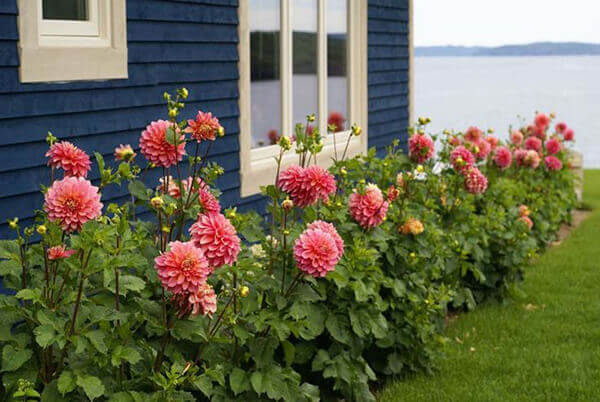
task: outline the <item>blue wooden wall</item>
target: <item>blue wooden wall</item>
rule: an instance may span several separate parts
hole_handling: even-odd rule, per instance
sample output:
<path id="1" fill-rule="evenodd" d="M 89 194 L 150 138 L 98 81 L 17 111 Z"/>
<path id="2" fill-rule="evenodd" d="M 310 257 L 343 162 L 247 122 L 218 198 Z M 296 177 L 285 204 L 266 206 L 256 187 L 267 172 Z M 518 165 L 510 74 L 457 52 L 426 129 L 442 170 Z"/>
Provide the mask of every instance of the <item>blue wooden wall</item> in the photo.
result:
<path id="1" fill-rule="evenodd" d="M 219 117 L 228 134 L 212 148 L 212 158 L 223 166 L 226 172 L 218 184 L 223 193 L 221 201 L 224 206 L 238 205 L 241 210 L 264 207 L 264 200 L 258 196 L 239 199 L 238 117 L 237 24 L 237 0 L 127 0 L 127 28 L 129 59 L 129 79 L 100 82 L 81 82 L 62 84 L 20 84 L 18 76 L 18 58 L 17 0 L 0 0 L 0 238 L 11 236 L 5 220 L 19 215 L 24 224 L 31 224 L 34 210 L 42 207 L 43 199 L 38 186 L 49 181 L 44 154 L 47 148 L 44 139 L 49 130 L 62 139 L 67 139 L 89 152 L 98 151 L 110 160 L 115 145 L 128 142 L 137 147 L 140 133 L 149 122 L 165 115 L 161 93 L 184 86 L 191 90 L 186 109 L 189 116 L 197 109 L 211 111 Z M 380 149 L 399 136 L 405 139 L 408 122 L 408 0 L 369 0 L 369 144 Z M 126 193 L 124 188 L 107 190 L 103 195 L 104 202 L 122 200 Z M 90 178 L 97 179 L 98 173 L 94 170 Z"/>

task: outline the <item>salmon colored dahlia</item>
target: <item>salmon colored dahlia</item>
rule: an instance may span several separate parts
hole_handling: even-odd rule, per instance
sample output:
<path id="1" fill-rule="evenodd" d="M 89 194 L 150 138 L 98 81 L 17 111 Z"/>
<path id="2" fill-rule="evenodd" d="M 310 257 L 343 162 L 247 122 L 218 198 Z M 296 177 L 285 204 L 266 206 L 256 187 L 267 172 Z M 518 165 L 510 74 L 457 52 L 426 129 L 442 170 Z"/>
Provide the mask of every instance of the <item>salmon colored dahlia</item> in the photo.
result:
<path id="1" fill-rule="evenodd" d="M 517 146 L 521 146 L 524 137 L 521 131 L 517 130 L 513 130 L 510 136 L 510 139 L 512 144 Z"/>
<path id="2" fill-rule="evenodd" d="M 297 195 L 301 190 L 302 185 L 304 177 L 304 169 L 297 165 L 292 165 L 279 174 L 277 185 L 281 190 L 289 194 L 293 199 L 298 197 Z M 295 200 L 294 202 L 296 205 L 297 203 Z"/>
<path id="3" fill-rule="evenodd" d="M 307 229 L 318 229 L 330 234 L 335 243 L 340 257 L 343 255 L 344 249 L 344 244 L 343 240 L 339 235 L 334 225 L 325 221 L 317 220 L 308 225 Z"/>
<path id="4" fill-rule="evenodd" d="M 66 177 L 61 180 L 55 181 L 45 194 L 45 200 L 44 209 L 47 213 L 50 221 L 59 224 L 65 232 L 70 233 L 79 230 L 87 222 L 100 216 L 103 205 L 100 201 L 101 196 L 98 192 L 98 188 L 94 186 L 87 180 L 81 177 Z"/>
<path id="5" fill-rule="evenodd" d="M 472 142 L 473 147 L 473 151 L 475 155 L 478 160 L 482 160 L 486 158 L 490 153 L 491 152 L 491 148 L 490 144 L 486 141 L 484 140 L 480 140 L 480 141 L 473 143 Z"/>
<path id="6" fill-rule="evenodd" d="M 534 225 L 533 222 L 529 216 L 520 216 L 518 219 L 523 222 L 527 225 L 528 229 L 532 229 L 533 225 Z"/>
<path id="7" fill-rule="evenodd" d="M 220 203 L 217 199 L 211 192 L 204 188 L 200 188 L 198 191 L 198 201 L 202 208 L 202 213 L 220 213 L 221 209 Z"/>
<path id="8" fill-rule="evenodd" d="M 212 112 L 205 113 L 201 111 L 198 111 L 197 116 L 193 119 L 188 120 L 188 127 L 184 131 L 187 133 L 191 133 L 191 137 L 199 142 L 205 140 L 214 141 L 221 127 L 218 118 L 212 116 Z"/>
<path id="9" fill-rule="evenodd" d="M 462 172 L 467 169 L 471 167 L 475 162 L 475 158 L 473 154 L 467 149 L 462 145 L 457 147 L 450 153 L 450 161 L 453 166 L 457 171 Z"/>
<path id="10" fill-rule="evenodd" d="M 477 127 L 473 126 L 471 126 L 466 131 L 464 136 L 466 141 L 473 142 L 475 143 L 483 139 L 483 134 L 482 130 Z"/>
<path id="11" fill-rule="evenodd" d="M 390 203 L 394 201 L 398 198 L 400 194 L 400 190 L 394 186 L 392 185 L 388 187 L 386 197 L 387 197 L 387 201 Z"/>
<path id="12" fill-rule="evenodd" d="M 240 249 L 240 240 L 236 232 L 235 228 L 225 216 L 219 213 L 206 213 L 200 215 L 195 223 L 191 226 L 189 231 L 192 239 L 197 247 L 201 249 L 208 260 L 212 270 L 220 267 L 226 264 L 230 265 L 236 262 Z"/>
<path id="13" fill-rule="evenodd" d="M 183 134 L 180 134 L 177 147 L 169 143 L 166 136 L 167 130 L 172 123 L 163 120 L 159 120 L 150 123 L 142 133 L 140 140 L 140 145 L 141 151 L 145 158 L 155 165 L 161 167 L 169 167 L 182 160 L 185 153 L 185 138 Z"/>
<path id="14" fill-rule="evenodd" d="M 499 147 L 495 150 L 494 157 L 494 161 L 497 167 L 503 170 L 511 166 L 512 158 L 512 153 L 508 148 L 504 147 Z"/>
<path id="15" fill-rule="evenodd" d="M 408 142 L 409 150 L 409 154 L 412 160 L 418 163 L 423 163 L 430 159 L 434 154 L 434 145 L 433 141 L 429 135 L 425 134 L 415 134 L 410 137 Z"/>
<path id="16" fill-rule="evenodd" d="M 547 169 L 551 171 L 557 171 L 562 169 L 562 163 L 559 159 L 554 156 L 548 156 L 544 159 L 544 163 Z"/>
<path id="17" fill-rule="evenodd" d="M 57 246 L 51 247 L 47 249 L 47 258 L 52 261 L 67 258 L 76 253 L 76 250 L 67 250 L 65 245 L 61 245 Z"/>
<path id="18" fill-rule="evenodd" d="M 169 250 L 155 258 L 155 266 L 159 278 L 164 288 L 174 294 L 185 294 L 197 292 L 201 285 L 212 272 L 209 262 L 201 249 L 197 248 L 192 241 L 185 242 L 176 241 L 169 243 Z"/>
<path id="19" fill-rule="evenodd" d="M 546 150 L 549 155 L 553 155 L 561 151 L 562 146 L 560 141 L 556 138 L 551 138 L 545 143 Z"/>
<path id="20" fill-rule="evenodd" d="M 330 271 L 334 270 L 341 257 L 334 239 L 329 233 L 319 229 L 306 229 L 295 242 L 294 247 L 294 255 L 298 268 L 304 273 L 316 277 L 324 277 Z"/>
<path id="21" fill-rule="evenodd" d="M 461 145 L 462 141 L 459 137 L 455 136 L 452 136 L 448 139 L 448 143 L 452 146 L 456 146 Z"/>
<path id="22" fill-rule="evenodd" d="M 416 236 L 420 234 L 424 231 L 424 227 L 423 223 L 419 220 L 414 218 L 409 218 L 400 228 L 401 233 L 408 235 L 411 235 Z"/>
<path id="23" fill-rule="evenodd" d="M 305 194 L 312 194 L 309 196 L 300 197 L 309 199 L 313 197 L 313 192 L 317 198 L 325 202 L 329 199 L 329 196 L 334 194 L 336 190 L 336 185 L 334 176 L 321 166 L 313 165 L 304 169 L 301 188 L 301 192 Z"/>
<path id="24" fill-rule="evenodd" d="M 188 315 L 195 316 L 199 314 L 210 317 L 217 311 L 217 298 L 213 288 L 207 283 L 201 283 L 195 292 L 185 293 L 174 295 L 172 300 L 179 308 L 178 317 L 182 318 Z"/>
<path id="25" fill-rule="evenodd" d="M 573 141 L 574 139 L 574 130 L 571 128 L 567 128 L 564 133 L 564 137 L 563 137 L 565 141 Z"/>
<path id="26" fill-rule="evenodd" d="M 119 146 L 115 148 L 114 155 L 115 159 L 119 161 L 124 161 L 129 162 L 133 160 L 135 158 L 136 154 L 131 146 L 132 145 L 127 144 L 127 145 L 120 144 Z"/>
<path id="27" fill-rule="evenodd" d="M 499 141 L 498 138 L 495 137 L 491 135 L 490 135 L 486 137 L 485 140 L 490 146 L 492 151 L 495 150 L 498 145 Z"/>
<path id="28" fill-rule="evenodd" d="M 528 216 L 530 215 L 530 211 L 527 205 L 523 205 L 519 206 L 519 215 L 522 216 Z"/>
<path id="29" fill-rule="evenodd" d="M 528 150 L 523 161 L 525 165 L 531 167 L 535 169 L 539 166 L 541 159 L 539 153 L 533 150 Z"/>
<path id="30" fill-rule="evenodd" d="M 542 148 L 542 142 L 539 138 L 535 137 L 531 136 L 533 137 L 528 137 L 525 141 L 524 145 L 525 149 L 529 150 L 540 151 Z"/>
<path id="31" fill-rule="evenodd" d="M 64 141 L 53 144 L 44 156 L 49 157 L 48 166 L 55 168 L 61 168 L 65 171 L 65 176 L 86 177 L 91 166 L 90 159 L 86 152 L 85 152 L 68 141 Z"/>
<path id="32" fill-rule="evenodd" d="M 560 122 L 556 124 L 555 129 L 556 133 L 557 133 L 561 134 L 565 132 L 567 128 L 567 124 L 563 122 Z"/>
<path id="33" fill-rule="evenodd" d="M 388 202 L 384 200 L 381 190 L 374 184 L 370 184 L 366 186 L 364 194 L 356 191 L 351 194 L 349 198 L 349 211 L 354 220 L 365 229 L 369 229 L 380 225 L 383 221 L 386 215 L 389 206 Z"/>
<path id="34" fill-rule="evenodd" d="M 536 127 L 541 128 L 545 131 L 545 130 L 549 125 L 551 121 L 550 117 L 544 113 L 540 113 L 535 116 L 534 123 Z"/>
<path id="35" fill-rule="evenodd" d="M 515 163 L 517 166 L 521 166 L 525 165 L 525 158 L 527 155 L 527 151 L 523 149 L 519 148 L 514 151 L 514 157 Z"/>
<path id="36" fill-rule="evenodd" d="M 482 174 L 478 168 L 472 167 L 465 175 L 465 187 L 468 192 L 474 194 L 480 194 L 485 192 L 487 188 L 487 178 Z"/>

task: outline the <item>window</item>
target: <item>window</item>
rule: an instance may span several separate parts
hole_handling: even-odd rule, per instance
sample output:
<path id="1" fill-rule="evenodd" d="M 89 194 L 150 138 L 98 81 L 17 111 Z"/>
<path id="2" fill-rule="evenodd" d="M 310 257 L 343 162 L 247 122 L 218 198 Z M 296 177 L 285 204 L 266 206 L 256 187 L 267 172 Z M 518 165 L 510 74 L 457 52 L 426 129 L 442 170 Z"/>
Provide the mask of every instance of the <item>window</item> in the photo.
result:
<path id="1" fill-rule="evenodd" d="M 336 143 L 345 144 L 352 121 L 360 124 L 366 134 L 367 118 L 367 0 L 247 0 L 239 3 L 240 25 L 240 127 L 241 195 L 246 196 L 258 193 L 260 186 L 272 183 L 275 170 L 274 156 L 278 153 L 277 139 L 282 135 L 291 135 L 296 122 L 306 124 L 306 115 L 314 113 L 316 117 L 315 124 L 324 135 L 329 125 L 336 125 Z M 324 165 L 330 163 L 333 152 L 333 135 L 324 136 L 324 149 L 317 163 Z M 366 135 L 351 138 L 349 151 L 352 156 L 367 149 Z M 298 159 L 292 150 L 284 159 L 283 165 L 291 164 Z"/>
<path id="2" fill-rule="evenodd" d="M 125 1 L 121 0 L 19 0 L 19 28 L 20 72 L 21 82 L 73 81 L 78 80 L 95 80 L 117 78 L 127 78 L 127 57 Z"/>

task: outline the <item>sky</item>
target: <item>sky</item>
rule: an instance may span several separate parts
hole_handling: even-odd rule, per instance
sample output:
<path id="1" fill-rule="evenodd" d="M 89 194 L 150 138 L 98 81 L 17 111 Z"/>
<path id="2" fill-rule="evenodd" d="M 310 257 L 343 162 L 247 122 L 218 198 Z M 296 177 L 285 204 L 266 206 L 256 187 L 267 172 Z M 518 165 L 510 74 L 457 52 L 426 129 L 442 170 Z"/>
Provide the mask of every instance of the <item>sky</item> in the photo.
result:
<path id="1" fill-rule="evenodd" d="M 474 46 L 495 46 L 507 44 L 519 44 L 543 41 L 564 42 L 572 41 L 594 43 L 600 43 L 600 0 L 414 0 L 415 46 L 453 45 Z"/>

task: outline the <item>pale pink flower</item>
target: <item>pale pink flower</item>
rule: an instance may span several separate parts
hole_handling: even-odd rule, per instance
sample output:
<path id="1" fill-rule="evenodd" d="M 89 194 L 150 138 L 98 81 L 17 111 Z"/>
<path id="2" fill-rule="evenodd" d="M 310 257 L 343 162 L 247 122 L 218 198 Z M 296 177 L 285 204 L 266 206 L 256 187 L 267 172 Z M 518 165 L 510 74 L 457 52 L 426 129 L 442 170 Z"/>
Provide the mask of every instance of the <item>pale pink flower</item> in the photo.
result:
<path id="1" fill-rule="evenodd" d="M 466 131 L 464 136 L 466 141 L 472 142 L 475 143 L 480 141 L 483 137 L 483 132 L 478 127 L 472 126 L 466 130 Z"/>
<path id="2" fill-rule="evenodd" d="M 412 160 L 418 163 L 423 163 L 430 159 L 434 154 L 434 145 L 433 141 L 429 135 L 425 134 L 415 134 L 410 137 L 408 142 L 409 150 L 409 154 Z"/>
<path id="3" fill-rule="evenodd" d="M 65 245 L 61 245 L 57 246 L 51 247 L 47 249 L 47 258 L 52 261 L 67 258 L 76 253 L 76 250 L 67 250 Z"/>
<path id="4" fill-rule="evenodd" d="M 188 127 L 184 131 L 187 133 L 191 133 L 191 137 L 199 142 L 205 140 L 214 141 L 221 127 L 218 118 L 212 116 L 212 112 L 205 113 L 201 111 L 198 111 L 197 116 L 193 119 L 188 120 Z"/>
<path id="5" fill-rule="evenodd" d="M 131 146 L 132 145 L 127 144 L 127 145 L 120 144 L 119 146 L 115 148 L 114 152 L 114 156 L 116 160 L 129 162 L 133 160 L 135 158 L 136 154 Z"/>
<path id="6" fill-rule="evenodd" d="M 524 137 L 520 130 L 513 130 L 510 137 L 511 142 L 513 145 L 520 146 L 522 143 Z"/>
<path id="7" fill-rule="evenodd" d="M 553 155 L 557 153 L 562 149 L 562 145 L 560 141 L 556 138 L 552 138 L 547 141 L 545 145 L 547 153 L 551 155 Z"/>
<path id="8" fill-rule="evenodd" d="M 523 159 L 524 164 L 535 169 L 539 166 L 541 159 L 539 153 L 534 150 L 527 150 L 526 153 L 524 160 Z"/>
<path id="9" fill-rule="evenodd" d="M 159 278 L 164 288 L 174 294 L 185 294 L 197 292 L 201 284 L 205 283 L 206 279 L 212 272 L 209 262 L 202 250 L 196 247 L 192 241 L 185 242 L 176 241 L 169 243 L 169 250 L 155 258 L 155 266 Z"/>
<path id="10" fill-rule="evenodd" d="M 495 150 L 494 157 L 494 161 L 497 166 L 502 170 L 508 168 L 511 164 L 512 160 L 512 156 L 511 152 L 508 148 L 504 147 L 499 147 Z"/>
<path id="11" fill-rule="evenodd" d="M 524 145 L 525 149 L 529 150 L 540 151 L 542 148 L 542 141 L 538 138 L 533 136 L 526 138 Z"/>
<path id="12" fill-rule="evenodd" d="M 462 145 L 457 147 L 450 153 L 450 161 L 454 168 L 462 173 L 465 170 L 471 167 L 475 162 L 475 158 L 473 154 Z"/>
<path id="13" fill-rule="evenodd" d="M 150 123 L 142 133 L 140 140 L 140 145 L 141 151 L 145 158 L 155 165 L 161 167 L 169 167 L 182 160 L 185 153 L 185 138 L 183 134 L 179 134 L 178 143 L 177 147 L 171 144 L 167 141 L 167 129 L 173 124 L 167 121 L 159 120 Z"/>
<path id="14" fill-rule="evenodd" d="M 315 277 L 324 277 L 330 271 L 334 270 L 341 257 L 334 239 L 329 233 L 320 229 L 306 229 L 296 241 L 294 245 L 294 256 L 299 270 L 308 275 Z"/>
<path id="15" fill-rule="evenodd" d="M 574 130 L 571 128 L 567 128 L 564 133 L 564 137 L 563 137 L 565 141 L 573 141 L 574 139 Z"/>
<path id="16" fill-rule="evenodd" d="M 556 133 L 557 133 L 561 134 L 565 132 L 567 128 L 567 124 L 563 122 L 560 122 L 556 124 L 555 129 Z"/>
<path id="17" fill-rule="evenodd" d="M 529 216 L 521 216 L 517 219 L 525 223 L 528 228 L 529 229 L 531 230 L 534 224 L 533 223 L 533 222 Z"/>
<path id="18" fill-rule="evenodd" d="M 366 186 L 364 193 L 356 191 L 351 194 L 349 198 L 349 211 L 354 220 L 365 229 L 369 229 L 380 225 L 383 221 L 386 215 L 389 206 L 388 202 L 384 200 L 381 190 L 374 184 L 370 184 Z"/>
<path id="19" fill-rule="evenodd" d="M 468 192 L 474 194 L 480 194 L 486 191 L 487 187 L 487 178 L 482 174 L 478 168 L 472 167 L 469 171 L 465 173 L 465 187 Z"/>
<path id="20" fill-rule="evenodd" d="M 520 205 L 519 208 L 519 215 L 522 216 L 528 216 L 530 215 L 530 211 L 527 205 Z"/>
<path id="21" fill-rule="evenodd" d="M 189 315 L 195 316 L 199 314 L 210 317 L 217 311 L 217 298 L 213 288 L 207 283 L 200 283 L 198 286 L 196 291 L 177 294 L 173 296 L 172 300 L 178 307 L 179 312 L 178 313 L 179 319 Z"/>
<path id="22" fill-rule="evenodd" d="M 334 225 L 325 221 L 317 220 L 308 225 L 307 229 L 318 229 L 330 234 L 335 243 L 340 257 L 343 255 L 344 249 L 344 244 L 343 240 L 339 235 Z"/>
<path id="23" fill-rule="evenodd" d="M 448 143 L 452 146 L 456 146 L 461 145 L 462 141 L 459 137 L 455 136 L 452 136 L 448 139 Z"/>
<path id="24" fill-rule="evenodd" d="M 47 213 L 50 221 L 59 224 L 64 231 L 68 233 L 81 229 L 85 223 L 100 216 L 103 205 L 100 201 L 101 196 L 98 192 L 98 188 L 94 186 L 87 180 L 81 177 L 66 177 L 61 180 L 55 181 L 45 194 L 45 200 L 44 209 Z"/>
<path id="25" fill-rule="evenodd" d="M 65 173 L 65 176 L 86 177 L 91 166 L 90 159 L 86 152 L 67 141 L 63 141 L 56 143 L 50 147 L 45 156 L 49 158 L 48 165 L 54 168 L 59 167 L 63 169 Z"/>
<path id="26" fill-rule="evenodd" d="M 562 169 L 562 163 L 559 159 L 554 156 L 550 155 L 552 156 L 548 156 L 544 159 L 544 163 L 547 169 L 551 171 L 557 171 Z"/>
<path id="27" fill-rule="evenodd" d="M 209 213 L 201 214 L 196 222 L 191 226 L 189 231 L 192 239 L 197 247 L 201 249 L 208 260 L 210 265 L 213 270 L 226 264 L 230 265 L 236 262 L 240 249 L 240 241 L 235 228 L 227 218 L 221 213 Z"/>

